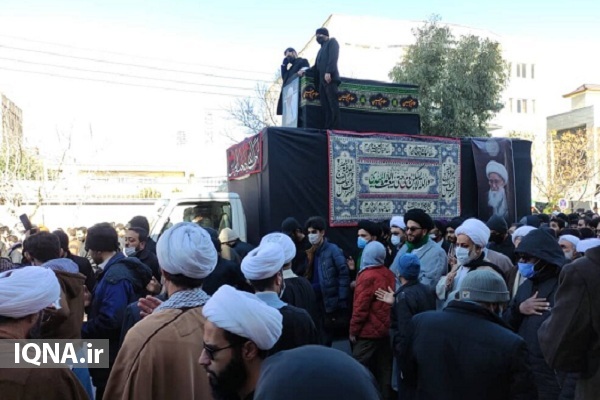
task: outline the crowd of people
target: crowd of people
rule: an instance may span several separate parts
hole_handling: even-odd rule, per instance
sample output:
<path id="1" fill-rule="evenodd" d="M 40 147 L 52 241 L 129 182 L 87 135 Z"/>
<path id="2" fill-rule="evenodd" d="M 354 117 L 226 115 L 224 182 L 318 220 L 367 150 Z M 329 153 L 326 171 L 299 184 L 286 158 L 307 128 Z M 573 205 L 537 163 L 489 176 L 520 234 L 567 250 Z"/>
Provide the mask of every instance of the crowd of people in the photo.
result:
<path id="1" fill-rule="evenodd" d="M 530 215 L 510 226 L 498 215 L 484 221 L 473 218 L 435 221 L 424 210 L 412 209 L 385 222 L 359 221 L 356 232 L 356 247 L 349 255 L 327 238 L 327 222 L 318 215 L 301 224 L 292 216 L 282 221 L 280 231 L 265 235 L 257 246 L 243 242 L 231 227 L 218 231 L 192 222 L 181 222 L 163 232 L 156 243 L 150 236 L 147 218 L 137 215 L 126 225 L 100 223 L 86 229 L 48 231 L 38 226 L 8 247 L 0 265 L 0 339 L 109 339 L 109 368 L 0 369 L 0 397 L 14 399 L 322 399 L 596 399 L 600 390 L 600 271 L 600 216 L 591 214 Z M 350 354 L 331 347 L 342 339 L 350 344 Z"/>

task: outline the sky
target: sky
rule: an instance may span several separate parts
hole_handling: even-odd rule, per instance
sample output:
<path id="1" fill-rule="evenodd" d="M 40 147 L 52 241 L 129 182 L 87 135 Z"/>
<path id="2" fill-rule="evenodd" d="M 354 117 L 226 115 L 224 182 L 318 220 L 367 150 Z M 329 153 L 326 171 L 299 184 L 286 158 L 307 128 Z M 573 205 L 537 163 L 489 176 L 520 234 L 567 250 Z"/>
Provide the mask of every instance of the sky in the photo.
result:
<path id="1" fill-rule="evenodd" d="M 136 163 L 140 165 L 181 163 L 184 159 L 199 164 L 204 176 L 224 175 L 225 148 L 233 143 L 227 136 L 238 136 L 242 133 L 226 112 L 237 100 L 253 94 L 257 83 L 272 81 L 276 76 L 285 48 L 290 46 L 300 49 L 313 37 L 314 31 L 332 14 L 361 15 L 404 20 L 426 20 L 433 14 L 440 15 L 443 22 L 489 30 L 500 35 L 554 43 L 571 43 L 583 49 L 597 48 L 600 35 L 600 2 L 591 0 L 559 1 L 420 1 L 409 4 L 395 0 L 353 1 L 347 0 L 287 2 L 273 1 L 106 0 L 102 1 L 68 0 L 0 0 L 0 90 L 23 110 L 25 138 L 46 153 L 59 154 L 69 138 L 78 163 Z M 174 134 L 185 131 L 189 146 L 182 148 L 174 146 Z"/>

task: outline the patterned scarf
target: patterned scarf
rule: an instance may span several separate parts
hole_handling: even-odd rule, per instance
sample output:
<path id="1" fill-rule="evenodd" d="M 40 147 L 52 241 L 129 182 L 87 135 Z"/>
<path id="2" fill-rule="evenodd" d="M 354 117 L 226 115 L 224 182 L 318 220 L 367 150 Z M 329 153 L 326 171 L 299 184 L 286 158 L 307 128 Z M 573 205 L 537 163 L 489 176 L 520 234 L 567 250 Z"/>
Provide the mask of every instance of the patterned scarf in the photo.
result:
<path id="1" fill-rule="evenodd" d="M 200 287 L 188 290 L 183 290 L 175 293 L 153 311 L 156 312 L 166 309 L 174 309 L 193 308 L 202 306 L 209 300 L 210 296 L 204 292 Z"/>

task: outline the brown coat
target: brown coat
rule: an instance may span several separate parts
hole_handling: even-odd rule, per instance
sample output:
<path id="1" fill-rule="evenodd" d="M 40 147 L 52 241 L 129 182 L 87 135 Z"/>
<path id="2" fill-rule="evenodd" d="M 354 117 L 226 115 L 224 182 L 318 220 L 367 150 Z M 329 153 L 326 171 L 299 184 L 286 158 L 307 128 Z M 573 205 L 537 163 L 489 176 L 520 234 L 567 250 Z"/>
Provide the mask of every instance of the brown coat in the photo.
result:
<path id="1" fill-rule="evenodd" d="M 36 400 L 40 399 L 49 400 L 85 400 L 89 399 L 88 395 L 74 374 L 68 368 L 32 368 L 16 369 L 0 368 L 0 398 L 14 400 Z M 0 334 L 0 339 L 16 339 L 16 338 Z"/>
<path id="2" fill-rule="evenodd" d="M 559 279 L 559 284 L 555 298 L 555 303 L 550 316 L 540 327 L 538 334 L 541 349 L 548 364 L 559 371 L 580 372 L 581 376 L 577 383 L 575 399 L 598 399 L 600 389 L 600 246 L 586 251 L 585 256 L 563 267 Z"/>
<path id="3" fill-rule="evenodd" d="M 75 274 L 62 271 L 54 271 L 57 277 L 61 287 L 61 303 L 62 309 L 55 313 L 50 320 L 42 325 L 41 334 L 41 338 L 46 339 L 80 339 L 84 313 L 84 286 L 86 277 L 82 274 L 78 273 Z"/>
<path id="4" fill-rule="evenodd" d="M 112 400 L 125 399 L 203 399 L 212 399 L 206 372 L 198 361 L 203 348 L 203 330 L 205 319 L 201 313 L 202 307 L 185 310 L 169 309 L 148 316 L 134 326 L 127 334 L 113 367 L 103 398 Z"/>

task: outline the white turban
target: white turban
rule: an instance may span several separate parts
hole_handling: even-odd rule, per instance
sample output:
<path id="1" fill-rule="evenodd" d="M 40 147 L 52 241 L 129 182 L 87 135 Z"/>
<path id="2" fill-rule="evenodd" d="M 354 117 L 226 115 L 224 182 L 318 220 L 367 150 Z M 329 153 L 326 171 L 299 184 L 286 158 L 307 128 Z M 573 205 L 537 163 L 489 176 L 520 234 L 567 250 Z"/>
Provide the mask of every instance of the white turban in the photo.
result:
<path id="1" fill-rule="evenodd" d="M 584 253 L 589 249 L 600 246 L 600 239 L 596 238 L 590 238 L 588 239 L 580 240 L 580 241 L 576 246 L 576 251 L 579 253 Z"/>
<path id="2" fill-rule="evenodd" d="M 495 161 L 491 161 L 487 164 L 486 169 L 486 176 L 489 178 L 490 173 L 495 173 L 499 175 L 504 181 L 506 184 L 508 181 L 508 173 L 504 165 L 501 164 Z"/>
<path id="3" fill-rule="evenodd" d="M 532 231 L 536 229 L 535 227 L 527 225 L 517 228 L 512 235 L 512 240 L 514 245 L 515 244 L 515 240 L 520 237 L 522 238 Z"/>
<path id="4" fill-rule="evenodd" d="M 283 268 L 285 262 L 284 251 L 280 244 L 269 242 L 261 245 L 247 254 L 242 261 L 241 266 L 241 270 L 247 280 L 260 280 L 272 277 Z"/>
<path id="5" fill-rule="evenodd" d="M 296 248 L 294 243 L 291 238 L 287 235 L 279 232 L 274 232 L 276 233 L 271 233 L 263 237 L 261 241 L 259 247 L 267 243 L 275 243 L 281 246 L 283 250 L 285 259 L 283 264 L 288 264 L 293 260 L 296 255 Z"/>
<path id="6" fill-rule="evenodd" d="M 202 310 L 203 315 L 216 326 L 229 332 L 249 339 L 256 344 L 260 350 L 270 350 L 276 343 L 282 334 L 282 315 L 276 308 L 269 306 L 252 294 L 236 290 L 228 285 L 222 285 L 206 303 Z"/>
<path id="7" fill-rule="evenodd" d="M 15 318 L 20 318 L 37 313 L 47 307 L 53 305 L 59 309 L 61 288 L 56 275 L 52 270 L 35 266 L 31 266 L 7 271 L 0 273 L 0 316 Z"/>
<path id="8" fill-rule="evenodd" d="M 390 227 L 397 227 L 403 230 L 406 230 L 406 224 L 405 224 L 403 216 L 393 216 L 390 221 Z"/>
<path id="9" fill-rule="evenodd" d="M 234 241 L 238 239 L 239 238 L 238 234 L 232 229 L 227 227 L 222 229 L 219 235 L 219 239 L 221 243 L 225 243 Z"/>
<path id="10" fill-rule="evenodd" d="M 455 231 L 456 236 L 463 234 L 469 237 L 476 245 L 480 247 L 485 248 L 489 240 L 490 234 L 490 230 L 485 223 L 481 221 L 474 218 L 470 218 L 463 222 Z"/>
<path id="11" fill-rule="evenodd" d="M 163 233 L 159 239 L 157 245 L 157 257 L 161 268 L 170 274 L 181 274 L 187 277 L 195 279 L 202 279 L 208 276 L 215 268 L 218 260 L 218 255 L 208 232 L 196 224 L 187 222 L 183 222 L 175 225 Z"/>
<path id="12" fill-rule="evenodd" d="M 570 243 L 576 248 L 580 240 L 579 238 L 573 235 L 561 235 L 558 239 L 559 244 L 562 241 L 566 241 Z"/>

